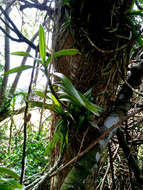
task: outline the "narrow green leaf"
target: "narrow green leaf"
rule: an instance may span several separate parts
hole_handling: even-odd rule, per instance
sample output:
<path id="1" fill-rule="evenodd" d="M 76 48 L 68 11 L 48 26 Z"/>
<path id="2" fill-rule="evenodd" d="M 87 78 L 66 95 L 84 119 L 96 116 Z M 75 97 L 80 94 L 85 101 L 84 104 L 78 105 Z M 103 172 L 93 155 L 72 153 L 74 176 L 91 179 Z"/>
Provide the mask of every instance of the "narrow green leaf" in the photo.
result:
<path id="1" fill-rule="evenodd" d="M 51 98 L 55 104 L 56 105 L 59 107 L 61 107 L 61 105 L 54 95 L 52 94 L 51 93 Z"/>
<path id="2" fill-rule="evenodd" d="M 15 172 L 8 168 L 4 167 L 0 167 L 0 175 L 5 175 L 6 174 L 10 176 L 11 177 L 16 178 L 14 179 L 19 179 L 19 177 Z"/>
<path id="3" fill-rule="evenodd" d="M 48 104 L 44 103 L 44 108 L 49 110 L 52 111 L 53 111 L 60 114 L 64 114 L 63 109 L 60 107 L 52 103 L 53 104 Z M 30 103 L 31 107 L 37 107 L 42 108 L 43 106 L 43 102 L 35 101 L 27 101 Z"/>
<path id="4" fill-rule="evenodd" d="M 87 99 L 90 99 L 92 94 L 92 89 L 91 87 L 88 91 L 83 94 Z"/>
<path id="5" fill-rule="evenodd" d="M 98 116 L 99 116 L 99 112 L 103 111 L 102 110 L 102 108 L 98 106 L 95 104 L 94 104 L 86 99 L 85 96 L 83 96 L 80 92 L 80 95 L 85 105 L 84 107 L 94 114 Z"/>
<path id="6" fill-rule="evenodd" d="M 130 15 L 139 16 L 143 17 L 143 10 L 138 10 L 136 11 L 132 11 L 128 13 Z"/>
<path id="7" fill-rule="evenodd" d="M 60 78 L 62 82 L 61 85 L 62 90 L 69 96 L 70 96 L 70 97 L 74 102 L 75 103 L 79 105 L 79 106 L 83 105 L 81 106 L 85 106 L 83 101 L 78 92 L 67 77 L 60 73 L 55 73 L 54 75 Z"/>
<path id="8" fill-rule="evenodd" d="M 42 25 L 40 25 L 39 30 L 39 44 L 40 56 L 42 60 L 42 63 L 45 64 L 46 52 L 46 44 L 45 40 L 46 42 L 45 38 L 45 34 L 44 29 Z"/>
<path id="9" fill-rule="evenodd" d="M 39 91 L 35 91 L 36 95 L 40 96 L 40 97 L 44 98 L 45 95 L 44 92 Z"/>
<path id="10" fill-rule="evenodd" d="M 27 57 L 31 57 L 33 56 L 29 54 L 29 53 L 21 51 L 17 51 L 19 52 L 12 52 L 11 55 L 14 55 Z"/>
<path id="11" fill-rule="evenodd" d="M 68 148 L 69 142 L 69 138 L 68 131 L 67 131 L 65 139 L 66 147 L 67 150 Z"/>
<path id="12" fill-rule="evenodd" d="M 43 102 L 35 101 L 28 101 L 32 107 L 37 107 L 42 108 L 43 106 Z M 52 104 L 48 104 L 44 103 L 44 107 L 45 109 L 49 109 L 49 111 L 52 107 Z"/>
<path id="13" fill-rule="evenodd" d="M 95 122 L 91 121 L 88 122 L 92 125 L 90 126 L 92 126 L 97 129 L 100 130 L 98 126 Z"/>
<path id="14" fill-rule="evenodd" d="M 98 116 L 99 116 L 99 112 L 103 111 L 102 110 L 102 108 L 94 104 L 88 100 L 88 95 L 90 95 L 90 91 L 85 94 L 85 96 L 83 95 L 75 89 L 75 88 L 67 77 L 60 73 L 55 73 L 54 75 L 60 78 L 62 82 L 59 85 L 63 91 L 63 93 L 61 97 L 62 98 L 68 99 L 71 100 L 72 103 L 76 104 L 76 105 L 81 107 L 82 106 L 89 110 L 91 112 Z M 87 98 L 85 97 L 86 95 L 87 97 Z"/>
<path id="15" fill-rule="evenodd" d="M 65 50 L 61 50 L 59 51 L 54 53 L 53 56 L 55 58 L 65 55 L 75 56 L 73 55 L 81 54 L 78 49 L 63 49 Z M 47 60 L 46 61 L 46 66 L 48 66 L 48 65 L 51 61 L 52 60 L 52 56 L 49 56 Z"/>
<path id="16" fill-rule="evenodd" d="M 73 55 L 81 54 L 78 49 L 63 49 L 65 50 L 61 50 L 59 51 L 54 53 L 53 56 L 55 58 L 59 57 L 60 56 L 66 55 L 75 56 Z"/>
<path id="17" fill-rule="evenodd" d="M 21 72 L 25 70 L 33 68 L 33 66 L 28 65 L 24 65 L 22 66 L 16 67 L 12 69 L 11 69 L 8 71 L 3 74 L 6 75 L 7 75 L 18 72 Z"/>

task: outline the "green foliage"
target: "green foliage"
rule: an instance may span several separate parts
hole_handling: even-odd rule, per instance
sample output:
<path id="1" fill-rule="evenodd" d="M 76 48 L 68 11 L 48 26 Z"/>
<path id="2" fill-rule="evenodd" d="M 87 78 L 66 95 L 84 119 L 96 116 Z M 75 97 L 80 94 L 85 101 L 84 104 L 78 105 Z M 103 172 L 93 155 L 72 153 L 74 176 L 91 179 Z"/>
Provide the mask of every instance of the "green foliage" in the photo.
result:
<path id="1" fill-rule="evenodd" d="M 11 98 L 5 97 L 3 101 L 1 106 L 0 107 L 0 114 L 3 114 L 10 113 L 10 110 Z"/>
<path id="2" fill-rule="evenodd" d="M 87 122 L 87 123 L 93 125 L 91 126 L 97 127 L 92 121 L 92 119 L 94 115 L 99 116 L 99 112 L 101 112 L 102 108 L 96 105 L 91 102 L 91 97 L 92 89 L 88 90 L 87 92 L 83 94 L 76 90 L 75 88 L 67 77 L 60 73 L 55 73 L 55 77 L 56 76 L 60 78 L 60 82 L 55 84 L 56 87 L 57 85 L 57 91 L 58 97 L 60 101 L 66 102 L 66 106 L 64 109 L 62 106 L 58 100 L 57 100 L 53 94 L 51 95 L 47 95 L 47 100 L 49 101 L 50 99 L 51 103 L 47 104 L 48 103 L 43 104 L 42 102 L 30 101 L 28 102 L 33 106 L 42 107 L 44 106 L 45 109 L 48 109 L 57 113 L 61 116 L 56 126 L 55 133 L 53 138 L 49 143 L 46 149 L 45 154 L 50 154 L 50 152 L 54 147 L 59 140 L 60 142 L 61 151 L 63 151 L 63 149 L 68 147 L 68 138 L 69 128 L 74 128 L 77 130 L 81 129 L 82 126 Z M 44 94 L 40 92 L 36 92 L 38 96 L 42 97 L 45 95 Z"/>
<path id="3" fill-rule="evenodd" d="M 21 51 L 17 52 L 12 52 L 11 55 L 14 55 L 28 57 L 32 57 L 29 53 Z"/>
<path id="4" fill-rule="evenodd" d="M 136 6 L 135 0 L 132 0 L 132 2 L 129 12 L 127 13 L 129 21 L 133 31 L 133 33 L 136 38 L 136 40 L 141 47 L 143 47 L 143 40 L 142 35 L 140 35 L 142 29 L 141 28 L 140 19 L 143 20 L 143 10 L 134 10 L 135 4 Z M 143 4 L 142 1 L 140 1 L 138 2 L 142 4 L 141 5 Z"/>
<path id="5" fill-rule="evenodd" d="M 16 179 L 19 179 L 19 176 L 13 171 L 5 167 L 0 167 L 0 175 L 5 174 L 6 174 Z"/>
<path id="6" fill-rule="evenodd" d="M 38 136 L 37 131 L 32 131 L 29 125 L 28 130 L 27 148 L 26 163 L 26 167 L 25 174 L 26 176 L 30 176 L 37 173 L 42 172 L 43 168 L 48 164 L 48 158 L 44 156 L 44 154 L 47 144 L 48 139 L 47 138 L 47 132 L 45 131 L 41 131 L 43 132 L 39 135 Z M 11 150 L 8 154 L 7 151 L 6 140 L 1 144 L 0 155 L 0 163 L 3 163 L 5 166 L 13 168 L 20 174 L 21 168 L 21 164 L 23 145 L 23 139 L 20 129 L 18 132 L 18 130 L 14 132 L 11 143 Z"/>
<path id="7" fill-rule="evenodd" d="M 45 64 L 46 54 L 46 43 L 45 40 L 46 42 L 45 37 L 44 27 L 43 29 L 42 25 L 40 25 L 39 30 L 39 44 L 40 56 L 42 60 L 43 66 Z"/>
<path id="8" fill-rule="evenodd" d="M 17 72 L 21 72 L 25 70 L 33 68 L 33 66 L 28 65 L 24 65 L 22 66 L 16 67 L 4 73 L 4 75 L 7 75 L 12 74 Z"/>
<path id="9" fill-rule="evenodd" d="M 56 98 L 53 94 L 49 95 L 47 95 L 47 100 L 50 100 L 50 103 L 44 103 L 36 101 L 29 101 L 30 105 L 48 109 L 55 112 L 59 114 L 60 118 L 57 124 L 54 137 L 53 138 L 49 144 L 46 149 L 46 153 L 49 154 L 52 149 L 59 140 L 60 140 L 61 150 L 62 152 L 63 148 L 64 148 L 68 146 L 68 135 L 69 127 L 75 127 L 75 125 L 77 129 L 80 129 L 86 120 L 89 124 L 90 123 L 93 116 L 94 115 L 99 116 L 99 112 L 103 111 L 100 107 L 94 104 L 90 101 L 91 93 L 91 88 L 87 93 L 83 94 L 76 90 L 75 88 L 67 77 L 60 73 L 55 73 L 55 76 L 59 78 L 60 82 L 58 84 L 54 84 L 57 86 L 57 92 L 59 99 Z M 47 67 L 52 60 L 53 58 L 57 58 L 66 55 L 73 56 L 81 53 L 76 49 L 66 49 L 53 53 L 47 57 L 46 52 L 46 43 L 44 29 L 40 24 L 39 31 L 39 42 L 40 58 L 41 58 L 44 69 L 46 69 L 45 73 L 50 74 L 46 72 L 47 71 Z M 4 74 L 10 74 L 14 72 L 20 72 L 27 69 L 33 67 L 28 65 L 24 67 L 19 67 L 12 69 L 6 73 Z M 31 55 L 24 52 L 14 52 L 13 55 L 33 57 Z M 39 96 L 43 98 L 44 94 L 38 91 L 35 93 Z M 63 105 L 61 105 L 61 102 L 66 102 L 66 107 L 63 108 Z M 78 116 L 77 122 L 75 119 Z"/>
<path id="10" fill-rule="evenodd" d="M 60 56 L 66 55 L 73 56 L 81 53 L 79 51 L 78 49 L 69 49 L 61 50 L 57 52 L 53 53 L 46 58 L 46 42 L 44 29 L 41 24 L 40 26 L 39 29 L 39 46 L 40 56 L 41 60 L 38 59 L 33 57 L 33 56 L 26 52 L 21 51 L 10 53 L 13 55 L 28 57 L 30 57 L 41 63 L 45 67 L 47 67 L 54 57 L 55 58 L 56 58 Z M 32 68 L 34 67 L 29 65 L 26 65 L 22 66 L 16 67 L 12 69 L 11 69 L 7 72 L 4 73 L 4 75 L 8 75 L 16 72 L 21 72 L 28 69 Z M 41 70 L 43 71 L 42 68 Z"/>
<path id="11" fill-rule="evenodd" d="M 60 93 L 60 98 L 63 99 L 65 100 L 63 101 L 69 101 L 73 104 L 80 107 L 84 107 L 88 110 L 92 112 L 94 114 L 98 116 L 99 116 L 99 112 L 103 111 L 102 110 L 101 107 L 98 106 L 89 101 L 86 97 L 86 96 L 77 91 L 70 81 L 67 77 L 60 73 L 55 73 L 55 76 L 59 77 L 61 79 L 61 83 L 59 85 L 61 90 Z"/>
<path id="12" fill-rule="evenodd" d="M 3 190 L 23 190 L 24 188 L 23 186 L 16 181 L 17 179 L 18 181 L 19 177 L 15 172 L 8 168 L 4 167 L 0 167 L 0 189 Z"/>

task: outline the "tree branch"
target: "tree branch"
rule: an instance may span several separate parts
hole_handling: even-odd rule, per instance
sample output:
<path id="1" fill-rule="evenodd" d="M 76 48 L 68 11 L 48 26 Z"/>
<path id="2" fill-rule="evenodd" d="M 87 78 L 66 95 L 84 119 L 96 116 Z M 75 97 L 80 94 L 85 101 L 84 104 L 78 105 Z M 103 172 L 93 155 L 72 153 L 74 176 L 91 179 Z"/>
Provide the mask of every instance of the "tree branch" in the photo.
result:
<path id="1" fill-rule="evenodd" d="M 30 1 L 24 0 L 18 0 L 23 3 L 24 3 L 24 4 L 20 6 L 20 9 L 21 11 L 27 8 L 34 8 L 38 9 L 42 11 L 47 11 L 48 16 L 51 18 L 54 13 L 54 9 L 50 8 L 52 7 L 46 6 L 47 0 L 45 4 L 45 2 L 41 3 L 40 3 L 37 1 L 36 1 L 32 3 L 28 2 Z"/>
<path id="2" fill-rule="evenodd" d="M 35 49 L 36 51 L 37 47 L 38 46 L 36 46 L 22 34 L 18 29 L 14 23 L 7 14 L 5 10 L 0 6 L 0 9 L 2 13 L 6 18 L 9 23 L 10 23 L 11 27 L 8 27 L 17 35 L 18 39 L 14 38 L 9 35 L 8 37 L 12 40 L 19 42 L 24 42 L 31 46 L 31 48 Z M 2 32 L 3 32 L 7 35 L 6 31 L 1 27 L 0 26 L 0 30 L 2 30 Z"/>

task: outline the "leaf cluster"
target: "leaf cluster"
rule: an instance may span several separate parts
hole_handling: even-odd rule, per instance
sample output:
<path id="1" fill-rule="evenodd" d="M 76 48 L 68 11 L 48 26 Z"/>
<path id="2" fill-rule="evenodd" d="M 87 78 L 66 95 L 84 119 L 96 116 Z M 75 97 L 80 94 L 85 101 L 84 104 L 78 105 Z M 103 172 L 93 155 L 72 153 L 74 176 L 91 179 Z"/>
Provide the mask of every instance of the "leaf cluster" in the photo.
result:
<path id="1" fill-rule="evenodd" d="M 40 24 L 39 33 L 39 41 L 40 59 L 34 58 L 35 59 L 40 62 L 44 69 L 42 69 L 47 77 L 50 88 L 52 94 L 46 96 L 47 100 L 51 100 L 49 104 L 45 103 L 34 101 L 29 101 L 29 102 L 32 106 L 43 107 L 52 111 L 56 112 L 60 117 L 56 127 L 55 134 L 53 138 L 49 144 L 45 152 L 49 154 L 52 149 L 60 139 L 61 149 L 62 152 L 64 148 L 68 146 L 69 128 L 72 127 L 77 126 L 77 128 L 79 128 L 84 124 L 85 120 L 89 122 L 88 123 L 92 124 L 92 119 L 94 115 L 99 116 L 99 112 L 103 111 L 102 110 L 99 106 L 96 105 L 91 102 L 91 93 L 92 93 L 91 89 L 87 92 L 84 94 L 80 93 L 73 85 L 67 77 L 60 73 L 55 73 L 54 76 L 59 78 L 60 82 L 59 83 L 55 83 L 51 86 L 50 78 L 51 74 L 47 72 L 47 68 L 53 59 L 64 55 L 74 56 L 75 55 L 80 54 L 79 50 L 75 49 L 67 49 L 56 52 L 47 57 L 46 50 L 46 42 L 44 30 L 42 26 Z M 32 68 L 32 66 L 27 65 L 23 67 L 19 67 L 12 69 L 5 73 L 5 75 L 7 75 L 16 72 L 20 72 L 27 69 Z M 34 57 L 24 52 L 16 52 L 12 53 L 19 56 Z M 37 95 L 44 97 L 45 96 L 41 92 L 37 92 Z"/>

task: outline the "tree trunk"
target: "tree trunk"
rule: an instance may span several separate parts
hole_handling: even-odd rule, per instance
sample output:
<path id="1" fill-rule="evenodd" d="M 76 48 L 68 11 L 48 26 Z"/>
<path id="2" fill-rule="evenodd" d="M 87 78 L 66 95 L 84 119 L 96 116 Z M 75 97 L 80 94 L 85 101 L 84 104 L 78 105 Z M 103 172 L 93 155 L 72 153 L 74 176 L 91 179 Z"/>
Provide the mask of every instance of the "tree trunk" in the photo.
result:
<path id="1" fill-rule="evenodd" d="M 7 35 L 5 35 L 5 45 L 4 49 L 5 59 L 4 72 L 7 72 L 9 70 L 10 66 L 10 43 L 9 39 Z M 3 78 L 2 85 L 0 91 L 0 105 L 3 105 L 5 99 L 5 95 L 8 81 L 8 76 L 4 76 Z M 8 11 L 6 11 L 9 16 L 10 10 L 11 9 L 7 7 L 9 7 L 9 3 L 6 4 L 6 10 Z M 8 35 L 10 32 L 9 28 L 6 24 L 5 26 L 5 30 Z M 7 24 L 7 21 L 5 17 L 5 21 Z"/>
<path id="2" fill-rule="evenodd" d="M 68 77 L 79 91 L 83 93 L 92 88 L 93 103 L 104 108 L 104 113 L 103 111 L 99 118 L 94 116 L 94 122 L 98 124 L 100 131 L 98 131 L 94 128 L 85 124 L 82 129 L 75 134 L 74 130 L 70 130 L 70 144 L 69 151 L 66 152 L 62 161 L 63 164 L 73 158 L 79 151 L 83 137 L 88 127 L 88 131 L 84 140 L 84 146 L 82 150 L 92 143 L 104 130 L 105 124 L 106 122 L 108 128 L 108 121 L 111 117 L 115 118 L 112 124 L 118 122 L 120 118 L 117 113 L 109 116 L 103 124 L 104 120 L 109 114 L 114 107 L 114 103 L 116 96 L 118 87 L 121 81 L 121 79 L 125 77 L 129 60 L 129 55 L 133 42 L 134 34 L 130 39 L 129 36 L 132 31 L 129 20 L 127 19 L 126 14 L 130 8 L 131 4 L 131 0 L 116 1 L 114 0 L 100 0 L 96 6 L 94 1 L 90 2 L 86 0 L 73 1 L 69 1 L 70 6 L 65 5 L 62 0 L 56 0 L 56 10 L 54 31 L 53 38 L 53 48 L 55 52 L 63 49 L 76 48 L 81 52 L 81 55 L 71 56 L 62 56 L 55 60 L 54 61 L 54 68 L 56 72 L 62 73 Z M 99 161 L 108 141 L 104 143 L 102 145 L 102 142 L 91 151 L 78 163 L 71 170 L 71 166 L 52 179 L 51 186 L 51 190 L 84 189 L 91 189 L 94 187 L 85 187 L 86 179 L 93 169 L 96 172 L 99 166 Z M 55 162 L 58 159 L 59 151 L 58 145 L 53 152 L 52 157 Z M 52 134 L 57 120 L 57 116 L 53 117 Z M 74 187 L 73 182 L 76 175 L 77 179 Z M 72 184 L 68 187 L 68 186 L 72 180 Z M 64 180 L 68 173 L 66 181 Z"/>

